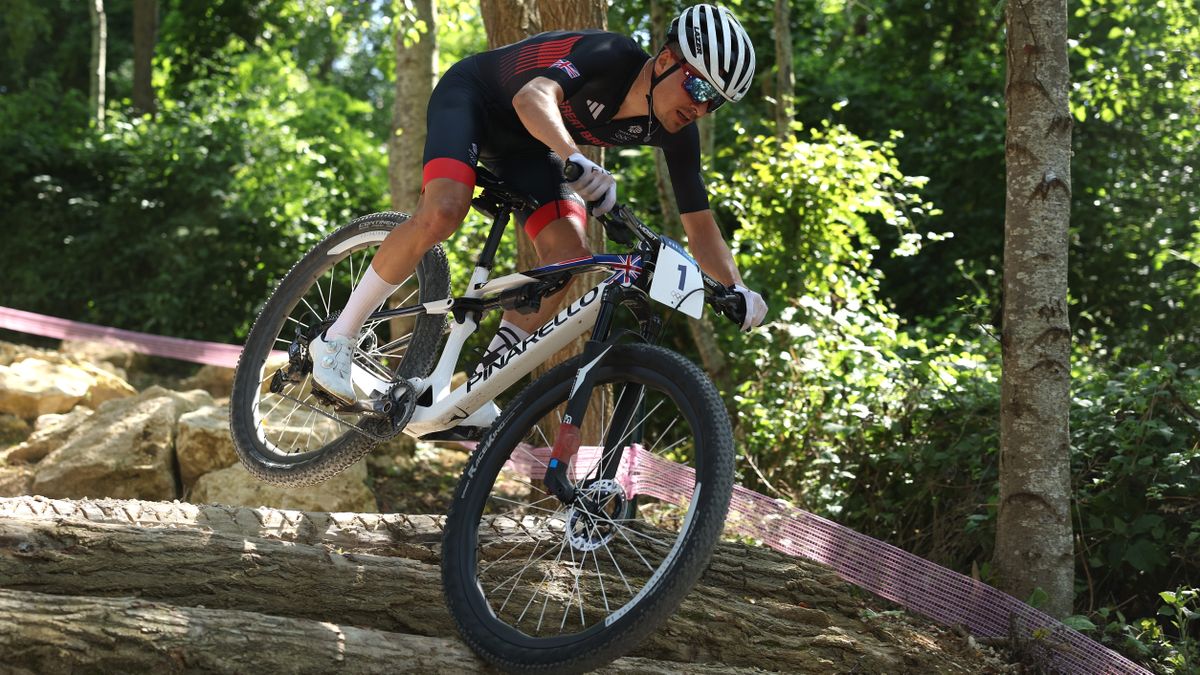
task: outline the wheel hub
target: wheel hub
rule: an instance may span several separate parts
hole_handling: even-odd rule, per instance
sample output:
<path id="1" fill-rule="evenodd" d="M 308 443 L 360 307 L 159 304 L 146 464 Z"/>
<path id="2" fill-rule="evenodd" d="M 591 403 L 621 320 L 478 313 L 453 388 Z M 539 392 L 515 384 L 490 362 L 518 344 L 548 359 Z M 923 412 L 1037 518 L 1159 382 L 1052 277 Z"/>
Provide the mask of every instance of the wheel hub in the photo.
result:
<path id="1" fill-rule="evenodd" d="M 617 527 L 614 522 L 624 514 L 627 498 L 621 485 L 614 480 L 603 479 L 594 482 L 578 491 L 578 498 L 568 512 L 567 523 L 567 535 L 572 548 L 581 552 L 593 551 L 605 545 L 615 536 Z"/>

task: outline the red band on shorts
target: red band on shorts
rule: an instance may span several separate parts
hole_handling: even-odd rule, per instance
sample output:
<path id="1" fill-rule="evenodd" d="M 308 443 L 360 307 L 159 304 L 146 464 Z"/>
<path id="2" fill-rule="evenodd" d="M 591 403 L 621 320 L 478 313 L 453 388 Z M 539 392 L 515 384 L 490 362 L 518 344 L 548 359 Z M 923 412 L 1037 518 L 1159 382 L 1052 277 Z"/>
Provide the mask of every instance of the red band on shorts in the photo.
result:
<path id="1" fill-rule="evenodd" d="M 583 204 L 570 200 L 557 200 L 552 202 L 545 204 L 532 213 L 527 219 L 524 228 L 528 236 L 533 239 L 549 224 L 557 219 L 568 218 L 580 228 L 586 225 L 586 212 Z"/>
<path id="2" fill-rule="evenodd" d="M 447 178 L 459 182 L 473 188 L 475 184 L 475 169 L 467 164 L 458 160 L 450 158 L 434 158 L 423 166 L 422 193 L 425 187 L 432 179 Z"/>

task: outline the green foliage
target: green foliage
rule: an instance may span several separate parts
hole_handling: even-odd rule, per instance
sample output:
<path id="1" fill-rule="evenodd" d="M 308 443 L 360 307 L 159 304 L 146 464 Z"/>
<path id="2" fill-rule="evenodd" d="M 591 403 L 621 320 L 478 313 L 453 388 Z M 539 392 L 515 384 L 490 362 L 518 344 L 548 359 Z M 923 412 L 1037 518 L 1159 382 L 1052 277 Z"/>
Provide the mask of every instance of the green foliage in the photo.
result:
<path id="1" fill-rule="evenodd" d="M 53 84 L 42 83 L 28 95 L 0 99 L 0 120 L 28 114 L 33 105 L 44 105 L 46 115 L 7 129 L 0 140 L 12 161 L 0 169 L 8 215 L 23 233 L 0 253 L 4 267 L 16 270 L 0 303 L 105 324 L 166 334 L 233 341 L 243 334 L 270 285 L 320 236 L 359 213 L 385 206 L 385 163 L 378 138 L 360 128 L 366 107 L 340 92 L 310 81 L 284 53 L 250 55 L 240 61 L 223 87 L 204 80 L 189 85 L 182 101 L 165 100 L 157 120 L 111 111 L 107 132 L 73 129 L 64 116 L 79 113 L 82 103 L 51 111 Z"/>
<path id="2" fill-rule="evenodd" d="M 1072 277 L 1070 281 L 1082 340 L 1096 343 L 1123 363 L 1135 363 L 1165 349 L 1178 360 L 1196 363 L 1200 332 L 1200 190 L 1200 110 L 1194 103 L 1200 99 L 1200 17 L 1194 4 L 1172 0 L 1131 4 L 1106 0 L 1082 0 L 1071 15 L 1073 83 L 1072 108 L 1075 118 Z"/>
<path id="3" fill-rule="evenodd" d="M 1161 602 L 1155 616 L 1128 621 L 1121 611 L 1103 607 L 1095 615 L 1100 622 L 1099 627 L 1093 626 L 1099 640 L 1163 675 L 1200 675 L 1200 633 L 1197 629 L 1197 620 L 1200 616 L 1200 589 L 1185 586 L 1157 594 Z"/>
<path id="4" fill-rule="evenodd" d="M 1200 412 L 1193 407 L 1200 396 L 1200 369 L 1183 369 L 1171 361 L 1160 360 L 1113 371 L 1082 358 L 1076 365 L 1072 427 L 1074 494 L 1077 538 L 1081 546 L 1081 573 L 1078 577 L 1089 602 L 1125 602 L 1129 611 L 1153 612 L 1145 603 L 1159 591 L 1200 577 Z"/>
<path id="5" fill-rule="evenodd" d="M 1000 353 L 997 337 L 1004 199 L 1004 5 L 970 2 L 800 0 L 791 7 L 797 115 L 794 140 L 781 144 L 773 138 L 774 65 L 772 0 L 732 0 L 758 47 L 760 69 L 750 96 L 713 116 L 717 155 L 705 158 L 713 205 L 748 285 L 764 293 L 771 308 L 768 327 L 747 337 L 718 321 L 730 363 L 744 481 L 955 569 L 988 578 L 996 511 Z M 104 134 L 87 127 L 89 24 L 86 6 L 71 0 L 0 0 L 0 191 L 7 235 L 0 259 L 7 272 L 0 304 L 122 327 L 237 342 L 271 285 L 314 240 L 345 220 L 386 205 L 385 147 L 395 93 L 394 35 L 411 38 L 422 30 L 406 0 L 223 0 L 162 2 L 154 73 L 160 113 L 152 120 L 129 113 L 132 2 L 106 2 L 109 15 L 109 124 Z M 1194 159 L 1200 155 L 1200 16 L 1182 0 L 1079 0 L 1070 17 L 1074 128 L 1071 306 L 1075 343 L 1071 423 L 1079 611 L 1101 608 L 1071 620 L 1164 672 L 1196 672 L 1195 579 L 1200 578 L 1200 371 L 1200 176 Z M 657 227 L 676 228 L 659 217 L 652 150 L 631 148 L 609 151 L 606 162 L 620 177 L 620 196 Z M 440 70 L 487 45 L 474 2 L 439 3 Z M 645 0 L 610 6 L 610 25 L 653 49 Z M 448 250 L 460 283 L 487 228 L 474 214 Z M 686 3 L 664 2 L 669 17 Z"/>

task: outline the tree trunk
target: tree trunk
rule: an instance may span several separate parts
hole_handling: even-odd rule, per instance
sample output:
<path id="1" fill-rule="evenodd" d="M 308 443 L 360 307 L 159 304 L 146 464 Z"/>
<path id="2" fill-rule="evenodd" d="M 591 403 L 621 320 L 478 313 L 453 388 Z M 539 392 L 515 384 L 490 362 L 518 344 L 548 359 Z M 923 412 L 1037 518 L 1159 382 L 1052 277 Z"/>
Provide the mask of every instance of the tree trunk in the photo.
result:
<path id="1" fill-rule="evenodd" d="M 296 674 L 420 672 L 435 675 L 486 671 L 486 667 L 461 641 L 452 638 L 419 636 L 241 611 L 183 607 L 131 598 L 106 598 L 49 595 L 0 589 L 0 611 L 6 619 L 0 630 L 0 650 L 13 672 L 206 673 L 286 672 Z M 682 669 L 677 663 L 627 656 L 595 671 L 604 674 L 658 675 L 683 671 L 700 675 L 714 675 L 762 673 L 761 669 L 691 663 Z M 246 648 L 250 645 L 262 645 L 268 648 Z"/>
<path id="2" fill-rule="evenodd" d="M 311 639 L 308 647 L 298 646 L 316 621 L 335 636 L 345 632 L 346 663 L 362 663 L 365 670 L 391 652 L 374 653 L 366 648 L 417 649 L 413 644 L 441 644 L 394 637 L 402 632 L 444 638 L 456 634 L 441 597 L 440 570 L 441 517 L 364 514 L 331 514 L 122 500 L 74 501 L 25 497 L 0 500 L 0 588 L 0 613 L 0 654 L 19 654 L 32 669 L 49 658 L 79 659 L 80 669 L 101 672 L 158 672 L 150 662 L 144 668 L 134 652 L 179 652 L 189 665 L 219 658 L 258 658 L 253 655 L 220 655 L 240 631 L 253 639 L 252 623 L 279 634 L 285 647 L 260 650 L 276 660 L 296 649 L 297 673 L 329 656 L 329 640 Z M 689 665 L 652 664 L 662 672 L 704 672 L 703 662 L 795 672 L 826 672 L 830 663 L 854 664 L 863 672 L 915 672 L 907 666 L 914 628 L 897 623 L 881 631 L 861 620 L 862 595 L 825 568 L 771 551 L 721 543 L 703 579 L 668 622 L 633 652 Z M 50 651 L 64 644 L 90 645 L 109 629 L 112 651 L 131 654 L 128 668 L 118 667 L 105 650 Z M 346 625 L 387 632 L 352 640 Z M 253 667 L 214 661 L 216 671 L 245 672 Z M 452 650 L 449 663 L 461 666 L 462 650 Z M 46 603 L 59 608 L 58 617 L 46 617 Z M 141 625 L 140 639 L 125 628 Z M 64 643 L 59 638 L 65 632 L 78 637 Z M 195 628 L 181 635 L 180 624 Z M 53 601 L 35 594 L 54 593 Z M 250 639 L 249 644 L 275 643 Z"/>
<path id="3" fill-rule="evenodd" d="M 382 673 L 395 672 L 399 663 L 409 672 L 436 673 L 480 672 L 484 666 L 460 641 L 443 638 L 422 637 L 311 620 L 280 617 L 256 612 L 179 606 L 126 597 L 111 598 L 53 595 L 0 589 L 0 614 L 6 618 L 0 629 L 0 652 L 5 654 L 5 666 L 20 672 L 56 673 L 69 672 L 146 673 L 213 672 L 228 673 Z"/>
<path id="4" fill-rule="evenodd" d="M 1000 443 L 1000 495 L 995 558 L 998 587 L 1024 600 L 1040 589 L 1049 596 L 1043 610 L 1059 618 L 1070 613 L 1073 595 L 1073 558 L 1070 509 L 1070 457 L 1068 415 L 1070 402 L 1070 336 L 1067 312 L 1067 272 L 1070 189 L 1071 118 L 1068 107 L 1069 80 L 1065 0 L 1014 0 L 1007 5 L 1007 175 L 1002 342 L 1003 364 Z"/>
<path id="5" fill-rule="evenodd" d="M 513 43 L 540 32 L 553 30 L 606 29 L 606 3 L 601 0 L 481 0 L 480 6 L 490 49 Z M 611 407 L 600 403 L 594 403 L 589 406 L 581 429 L 584 438 L 600 438 Z M 581 352 L 589 336 L 585 335 L 568 344 L 531 374 L 534 379 L 560 363 Z M 522 231 L 517 237 L 517 269 L 530 269 L 539 265 L 533 243 Z M 587 237 L 589 246 L 593 252 L 602 252 L 606 249 L 603 227 L 589 219 Z M 567 294 L 568 299 L 573 299 L 586 288 L 599 282 L 603 277 L 598 275 L 582 275 L 577 277 Z M 603 149 L 583 146 L 582 153 L 593 161 L 603 165 Z M 558 428 L 546 428 L 548 437 L 553 438 Z"/>
<path id="6" fill-rule="evenodd" d="M 537 0 L 480 0 L 480 10 L 488 40 L 489 50 L 510 44 L 542 31 Z"/>
<path id="7" fill-rule="evenodd" d="M 152 69 L 158 19 L 158 0 L 135 0 L 133 7 L 133 27 L 134 63 L 132 101 L 133 107 L 141 113 L 153 115 L 156 111 L 156 103 L 152 80 Z"/>
<path id="8" fill-rule="evenodd" d="M 8 589 L 68 595 L 137 596 L 190 606 L 251 611 L 315 620 L 323 620 L 426 635 L 449 635 L 452 629 L 441 596 L 436 546 L 407 548 L 397 556 L 337 552 L 339 547 L 240 536 L 189 528 L 151 529 L 137 526 L 70 520 L 7 518 L 0 525 L 0 584 Z"/>
<path id="9" fill-rule="evenodd" d="M 790 125 L 794 115 L 794 101 L 795 79 L 792 66 L 793 45 L 790 30 L 790 0 L 775 0 L 775 22 L 776 98 L 775 115 L 776 137 L 781 144 L 791 137 Z"/>
<path id="10" fill-rule="evenodd" d="M 437 74 L 437 44 L 434 0 L 416 0 L 413 4 L 413 12 L 397 18 L 394 45 L 396 57 L 396 81 L 392 128 L 388 143 L 391 204 L 394 210 L 411 213 L 416 207 L 422 183 L 422 158 L 426 135 L 426 110 Z M 425 28 L 414 43 L 406 44 L 405 37 L 414 18 L 424 23 Z"/>
<path id="11" fill-rule="evenodd" d="M 103 0 L 88 0 L 88 5 L 92 26 L 91 54 L 89 68 L 90 87 L 89 98 L 89 108 L 98 128 L 103 129 L 104 125 L 106 69 L 107 33 L 107 22 Z"/>

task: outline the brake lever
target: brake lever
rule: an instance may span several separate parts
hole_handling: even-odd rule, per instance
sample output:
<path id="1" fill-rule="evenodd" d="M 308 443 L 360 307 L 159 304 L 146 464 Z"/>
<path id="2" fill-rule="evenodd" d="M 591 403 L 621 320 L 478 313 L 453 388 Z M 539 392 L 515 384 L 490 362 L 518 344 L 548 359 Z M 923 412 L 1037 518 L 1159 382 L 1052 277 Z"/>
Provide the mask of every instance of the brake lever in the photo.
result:
<path id="1" fill-rule="evenodd" d="M 721 314 L 740 328 L 744 322 L 747 310 L 745 298 L 739 293 L 717 283 L 719 290 L 715 289 L 705 296 L 708 302 Z"/>

